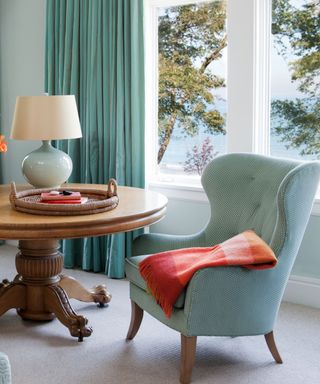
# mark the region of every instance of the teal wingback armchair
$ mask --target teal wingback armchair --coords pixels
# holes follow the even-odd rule
[[[11,384],[11,372],[9,360],[7,355],[1,352],[0,353],[0,384]]]
[[[130,284],[130,295],[132,306],[132,314],[127,339],[133,339],[139,329],[144,311],[146,311],[158,320],[181,334],[181,350],[180,383],[190,383],[195,356],[197,336],[237,336],[264,335],[271,353],[277,364],[282,362],[274,341],[273,329],[284,290],[307,224],[319,180],[320,166],[318,162],[301,162],[275,158],[252,154],[227,154],[214,159],[204,170],[201,181],[210,203],[211,217],[205,228],[197,234],[186,236],[179,236],[160,234],[142,234],[133,243],[133,257],[126,259],[126,274]],[[147,255],[166,250],[198,246],[208,246],[220,243],[248,229],[252,229],[271,246],[279,261],[275,268],[267,270],[249,270],[239,267],[226,267],[206,268],[196,272],[185,290],[180,296],[175,304],[172,316],[167,318],[152,296],[147,292],[146,285],[139,272],[138,264]]]

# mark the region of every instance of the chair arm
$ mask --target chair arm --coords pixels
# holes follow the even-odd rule
[[[240,267],[217,267],[203,269],[195,273],[187,288],[184,310],[187,320],[187,330],[189,335],[201,335],[234,336],[263,334],[272,330],[285,285],[285,279],[281,278],[276,268],[271,270],[250,270]]]
[[[0,384],[11,384],[11,370],[9,361],[8,356],[1,352],[0,353]]]
[[[175,249],[199,246],[203,245],[203,240],[204,234],[202,233],[197,234],[193,235],[172,235],[162,234],[151,233],[138,236],[133,242],[132,254],[133,256],[149,254],[170,250]]]

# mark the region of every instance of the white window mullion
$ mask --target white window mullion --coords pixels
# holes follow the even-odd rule
[[[158,8],[148,1],[144,1],[144,29],[145,51],[145,133],[145,171],[146,185],[153,181],[157,170],[157,152],[158,134],[157,130],[158,112],[158,55],[158,51],[156,47],[158,46],[158,35],[157,26]]]
[[[270,66],[271,44],[271,29],[272,7],[272,0],[260,0],[255,2],[254,43],[254,58],[255,62],[254,69],[254,108],[253,145],[253,152],[268,155],[270,154]]]
[[[270,121],[270,57],[271,35],[271,0],[245,0],[241,1],[235,0],[229,0],[227,20],[228,32],[228,103],[227,134],[228,152],[253,152],[269,155]]]
[[[228,0],[227,5],[227,25],[228,47],[228,64],[227,87],[227,103],[228,107],[227,116],[227,146],[228,152],[252,152],[254,147],[253,133],[254,125],[254,76],[254,60],[253,56],[254,46],[254,4],[257,0]]]

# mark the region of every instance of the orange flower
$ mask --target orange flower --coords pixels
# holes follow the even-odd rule
[[[6,152],[7,150],[7,143],[3,140],[5,140],[5,136],[4,135],[0,135],[0,152]]]

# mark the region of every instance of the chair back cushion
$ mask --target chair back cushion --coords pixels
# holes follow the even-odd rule
[[[271,244],[279,214],[279,195],[280,187],[288,177],[293,178],[298,176],[292,171],[304,165],[298,161],[280,159],[252,154],[228,154],[217,158],[206,167],[202,176],[202,183],[209,200],[211,208],[211,219],[205,230],[205,241],[208,245],[218,243],[246,230],[251,229],[257,233],[266,243]],[[303,187],[301,194],[291,198],[297,201],[304,198],[303,194],[311,195],[313,200],[319,172],[319,165],[316,161],[305,165],[305,166],[316,168],[314,172],[313,189],[309,192],[310,186],[307,188]],[[281,212],[280,214],[286,214],[286,212]],[[307,212],[311,213],[308,207]]]

